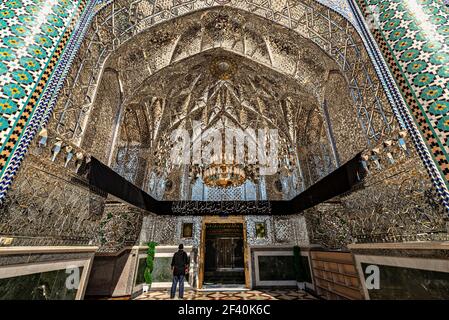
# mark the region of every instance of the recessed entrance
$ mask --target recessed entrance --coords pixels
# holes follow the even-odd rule
[[[244,254],[244,246],[243,223],[207,223],[205,233],[205,248],[204,271],[204,285],[236,284],[245,285]]]

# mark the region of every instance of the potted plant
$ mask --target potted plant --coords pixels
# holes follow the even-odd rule
[[[298,289],[303,290],[305,290],[305,287],[307,271],[306,271],[301,255],[300,247],[298,246],[294,246],[293,249],[294,261],[294,265],[296,278]]]
[[[152,281],[152,274],[154,266],[155,247],[157,246],[157,242],[150,242],[146,245],[148,245],[146,263],[146,267],[144,271],[144,276],[145,282],[143,286],[143,292],[148,292],[150,287],[151,287]]]

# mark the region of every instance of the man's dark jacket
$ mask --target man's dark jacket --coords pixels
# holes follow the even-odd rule
[[[181,250],[178,250],[174,255],[172,259],[171,266],[174,267],[173,274],[175,276],[185,275],[185,269],[189,262],[188,257],[185,251]]]

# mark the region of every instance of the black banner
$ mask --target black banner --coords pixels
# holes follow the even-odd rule
[[[153,213],[163,215],[250,215],[287,215],[296,214],[339,195],[349,192],[362,181],[365,173],[360,163],[361,159],[359,153],[358,155],[330,174],[325,177],[291,200],[287,201],[158,201],[141,189],[128,181],[95,158],[92,158],[88,166],[88,176],[89,184],[105,192],[115,196],[130,204]]]

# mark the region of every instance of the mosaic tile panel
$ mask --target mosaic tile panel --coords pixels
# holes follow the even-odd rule
[[[274,243],[273,236],[272,217],[266,216],[253,216],[249,215],[245,217],[247,232],[247,241],[249,245],[265,245]],[[256,228],[257,223],[265,223],[265,232],[266,234],[264,238],[257,237]]]
[[[85,1],[51,0],[8,0],[0,4],[0,136],[0,167],[2,178],[2,193],[5,188],[4,182],[10,179],[11,168],[5,173],[8,164],[35,112],[40,98],[69,38],[77,19],[77,15],[84,6]]]
[[[405,100],[420,130],[435,161],[444,177],[447,186],[449,175],[448,148],[449,128],[449,48],[449,9],[442,0],[395,0],[391,1],[379,0],[359,0],[358,2],[363,13],[367,19],[377,12],[379,29],[372,31],[388,63],[401,90]]]
[[[188,246],[199,247],[199,246],[201,239],[201,229],[202,217],[194,216],[190,217],[180,217],[177,219],[176,238],[175,243],[182,243],[186,246]],[[192,223],[193,225],[193,233],[192,238],[183,238],[182,235],[182,227],[184,223]]]
[[[425,141],[418,128],[417,124],[400,91],[399,85],[403,91],[410,90],[398,67],[394,61],[393,54],[388,48],[386,43],[379,30],[378,23],[374,18],[379,16],[377,8],[373,8],[375,15],[365,10],[366,5],[363,2],[357,3],[358,0],[348,0],[358,24],[360,33],[370,56],[374,64],[377,72],[386,90],[390,103],[394,109],[402,128],[407,129],[410,135],[410,138],[430,177],[433,184],[445,207],[449,214],[449,191],[445,179],[437,166]],[[416,101],[413,99],[412,103],[415,105]]]

